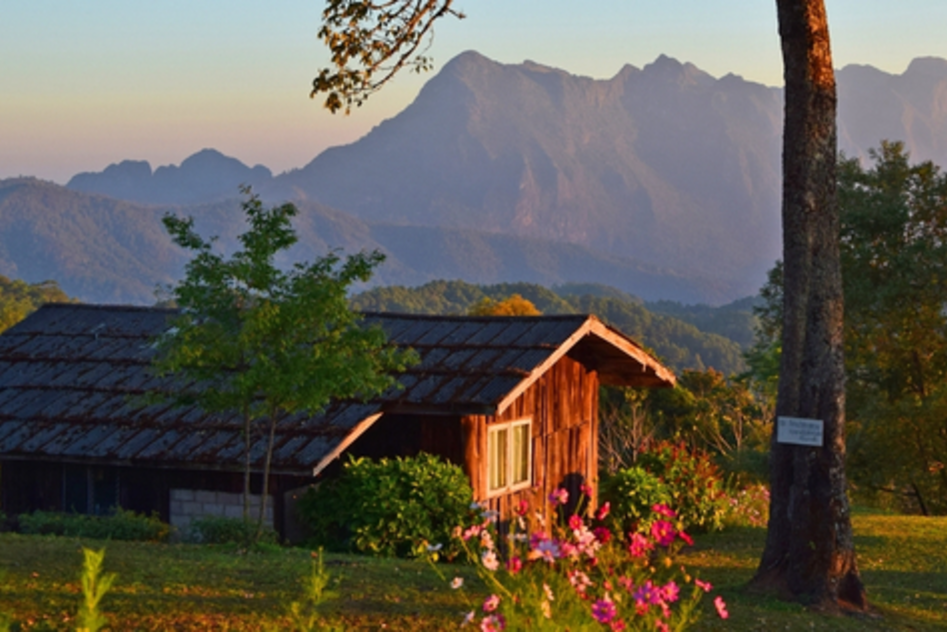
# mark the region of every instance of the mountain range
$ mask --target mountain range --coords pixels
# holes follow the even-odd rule
[[[174,277],[182,265],[180,252],[145,253],[160,242],[160,205],[205,218],[209,225],[233,236],[236,186],[249,183],[268,201],[294,200],[311,226],[300,230],[307,249],[324,246],[380,247],[390,255],[379,282],[420,283],[433,278],[461,278],[475,282],[529,281],[543,283],[598,281],[649,299],[720,303],[756,292],[779,253],[781,90],[729,75],[719,78],[665,56],[642,68],[626,66],[611,80],[594,80],[531,62],[507,66],[469,51],[450,61],[428,82],[411,105],[352,144],[325,150],[304,167],[274,176],[265,166],[250,167],[212,150],[203,150],[176,166],[152,168],[147,162],[125,160],[98,173],[77,174],[62,192],[46,182],[5,181],[0,189],[0,223],[11,224],[13,201],[31,193],[66,205],[43,207],[49,215],[108,206],[110,222],[74,221],[77,231],[113,231],[107,240],[139,263],[100,265],[105,280],[118,273],[140,277],[142,286]],[[865,66],[848,66],[838,71],[840,149],[862,158],[883,139],[903,140],[915,159],[947,163],[947,60],[916,58],[901,76]],[[60,256],[27,265],[22,240],[53,243],[35,232],[40,224],[20,214],[14,223],[22,238],[3,236],[0,271],[39,269],[70,287],[63,269],[80,270],[76,259]],[[120,224],[133,218],[150,223],[140,237],[141,255]],[[114,297],[143,301],[141,291],[113,290]],[[111,286],[103,280],[95,295]]]

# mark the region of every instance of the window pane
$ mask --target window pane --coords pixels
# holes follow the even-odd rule
[[[489,432],[489,448],[488,452],[489,468],[489,489],[494,490],[504,488],[507,484],[508,460],[508,429],[503,429]]]
[[[518,484],[529,480],[530,424],[522,424],[513,427],[513,461],[512,484]]]

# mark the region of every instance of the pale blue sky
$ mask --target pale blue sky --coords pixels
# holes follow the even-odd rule
[[[307,97],[311,79],[327,57],[316,37],[322,2],[295,0],[164,0],[160,2],[135,0],[12,0],[3,6],[0,30],[0,176],[33,175],[63,183],[80,170],[98,170],[125,158],[149,160],[153,166],[176,163],[203,147],[214,147],[251,165],[261,163],[278,172],[303,165],[326,147],[352,141],[408,105],[428,76],[403,76],[350,117],[332,116]],[[431,52],[438,67],[463,50],[474,49],[505,64],[528,60],[599,78],[612,77],[626,62],[641,68],[662,53],[694,64],[717,77],[730,72],[773,86],[782,81],[774,0],[457,0],[469,17],[440,24]],[[863,62],[893,73],[901,73],[913,57],[931,55],[947,58],[947,0],[827,0],[836,66]]]

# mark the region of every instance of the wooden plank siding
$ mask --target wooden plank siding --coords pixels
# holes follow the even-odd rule
[[[598,374],[566,355],[498,415],[474,415],[462,417],[465,440],[465,470],[470,478],[476,501],[486,500],[490,509],[498,511],[503,520],[508,519],[519,502],[526,499],[532,509],[542,508],[544,516],[548,509],[547,497],[558,487],[567,487],[571,500],[579,497],[581,484],[587,483],[596,491],[598,483]],[[532,487],[488,499],[487,480],[487,436],[489,426],[526,418],[532,418]]]

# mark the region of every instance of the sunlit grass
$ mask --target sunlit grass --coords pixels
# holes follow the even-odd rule
[[[240,554],[228,547],[112,542],[0,533],[0,613],[11,614],[22,630],[73,630],[80,597],[81,546],[106,549],[105,571],[117,573],[116,584],[100,604],[113,630],[288,630],[287,604],[300,598],[310,566],[310,551],[302,549],[274,549],[260,553]],[[860,569],[876,614],[870,617],[829,617],[808,611],[798,605],[760,597],[744,590],[758,563],[766,530],[746,527],[700,537],[683,559],[689,570],[714,584],[728,602],[731,618],[722,622],[708,609],[697,630],[831,630],[859,632],[890,630],[947,630],[947,519],[883,515],[861,512],[853,516]],[[329,588],[335,598],[326,603],[324,613],[329,622],[343,625],[345,630],[453,630],[470,606],[471,591],[454,591],[423,562],[327,554],[325,564],[332,577]],[[467,567],[450,565],[441,567],[446,577],[465,576],[467,588],[477,592],[476,572]]]

